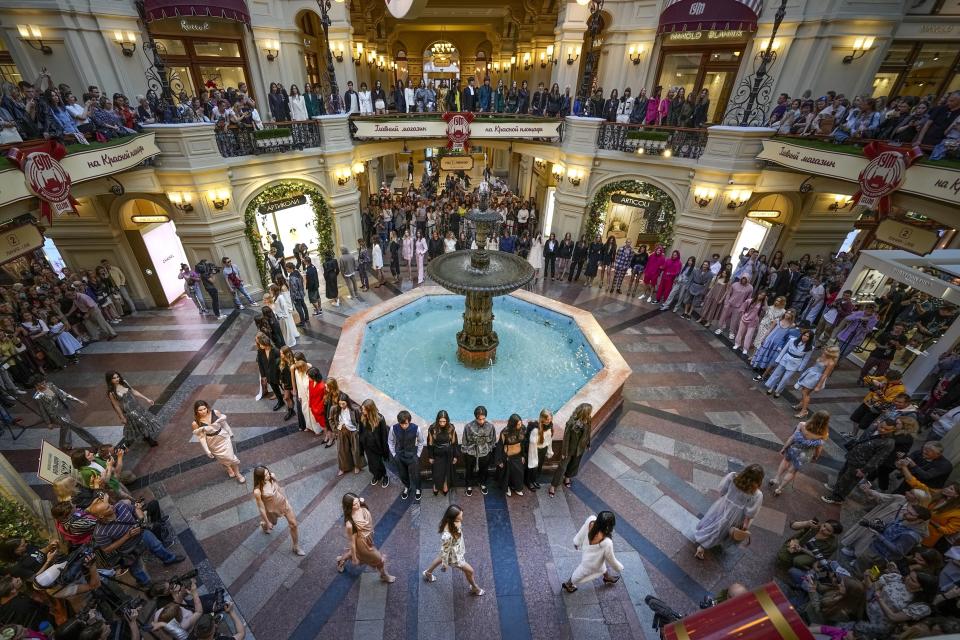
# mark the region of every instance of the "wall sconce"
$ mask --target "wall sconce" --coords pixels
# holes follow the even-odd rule
[[[562,178],[565,172],[565,169],[562,164],[553,164],[552,172],[556,180],[558,181],[562,180]]]
[[[168,199],[174,207],[181,211],[186,212],[193,211],[192,200],[192,194],[188,192],[169,192],[167,195]]]
[[[278,40],[268,40],[263,42],[263,50],[266,55],[267,60],[272,62],[278,57],[280,50],[280,46]]]
[[[356,57],[351,57],[355,65],[359,65],[363,59],[363,44],[357,41],[356,46]]]
[[[331,52],[336,60],[339,62],[343,62],[345,55],[344,45],[340,41],[332,44],[331,48]]]
[[[363,162],[358,161],[353,164],[352,168],[352,172],[353,176],[359,183],[359,179],[361,175],[365,172],[365,166]]]
[[[709,205],[709,204],[716,195],[716,190],[703,187],[697,187],[694,191],[694,200],[700,208],[704,208]]]
[[[638,45],[630,45],[628,54],[630,61],[635,65],[639,64],[641,60],[641,56],[643,52],[643,47]]]
[[[500,65],[499,61],[493,63],[493,67],[495,72],[498,73],[500,72]]]
[[[572,167],[567,170],[567,178],[569,183],[574,186],[579,186],[584,176],[584,170]]]
[[[383,71],[385,66],[385,60],[383,56],[379,56],[377,64],[377,67],[379,71]]]
[[[836,211],[844,209],[848,206],[853,202],[853,198],[849,196],[840,194],[836,194],[834,197],[834,201],[827,208],[832,211]]]
[[[21,40],[27,44],[32,48],[41,52],[46,55],[52,54],[52,48],[48,45],[44,44],[41,31],[36,25],[17,25],[17,27]]]
[[[732,209],[738,208],[747,202],[752,195],[752,191],[748,190],[733,190],[728,193],[729,200],[727,208]]]
[[[334,172],[335,177],[337,181],[338,185],[343,186],[350,180],[352,176],[351,169],[348,167],[338,167]]]
[[[125,35],[119,31],[114,31],[114,42],[119,45],[124,56],[128,57],[132,57],[136,49],[137,43],[135,33],[127,31]]]
[[[210,189],[207,193],[208,198],[217,210],[221,210],[230,202],[229,191],[225,189],[214,190]]]
[[[572,46],[568,46],[568,56],[566,60],[568,65],[573,65],[575,61],[579,59],[581,52],[581,45],[577,45],[576,47]]]
[[[545,168],[546,164],[545,160],[544,160],[540,158],[535,158],[534,161],[534,165],[536,169],[541,171]]]
[[[864,56],[866,52],[872,48],[875,38],[871,36],[866,37],[857,38],[854,44],[853,53],[844,57],[841,62],[844,64],[849,64],[854,60],[858,59]]]
[[[524,54],[523,62],[524,66],[524,71],[525,71],[529,70],[532,65],[530,52]]]
[[[512,67],[516,65],[517,60],[515,55],[510,57],[510,67]]]
[[[377,53],[375,49],[367,52],[367,64],[372,65],[377,61]]]

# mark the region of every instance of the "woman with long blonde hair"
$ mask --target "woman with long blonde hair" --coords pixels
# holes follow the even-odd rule
[[[806,422],[799,423],[787,444],[780,451],[782,458],[775,477],[768,481],[769,485],[774,488],[774,496],[780,496],[785,488],[789,485],[805,462],[816,462],[822,454],[824,444],[829,437],[829,424],[830,414],[825,411],[818,411]]]
[[[542,487],[538,481],[544,462],[553,456],[552,440],[553,436],[553,415],[548,409],[543,408],[536,421],[530,421],[527,426],[527,451],[524,482],[529,490],[534,491]]]
[[[801,390],[801,402],[793,407],[799,411],[794,417],[802,419],[809,415],[808,409],[811,395],[816,392],[822,391],[828,379],[838,364],[840,349],[836,346],[831,346],[824,349],[816,361],[802,372],[793,388]]]

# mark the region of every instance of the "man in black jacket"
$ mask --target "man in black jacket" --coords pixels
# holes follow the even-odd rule
[[[555,270],[557,254],[559,249],[559,243],[556,239],[556,235],[552,232],[543,248],[543,255],[544,265],[543,278],[545,282],[549,271],[551,280],[555,280]]]
[[[895,447],[893,436],[896,429],[896,421],[892,419],[885,419],[878,428],[876,435],[865,440],[855,443],[848,452],[843,466],[838,477],[829,494],[821,496],[822,501],[829,504],[841,504],[857,483],[867,478],[893,451]]]
[[[548,93],[545,89],[543,81],[541,82],[532,97],[530,113],[533,115],[541,116],[543,115]]]
[[[303,259],[305,266],[305,282],[308,298],[314,309],[314,316],[322,315],[321,303],[319,291],[319,275],[317,269],[312,263],[311,257],[305,256]]]
[[[352,81],[348,81],[347,86],[347,90],[344,95],[344,110],[346,114],[359,113],[359,98],[358,93],[354,90]]]
[[[905,469],[912,477],[931,488],[940,489],[944,487],[953,470],[953,464],[943,454],[943,445],[938,441],[925,442],[921,449],[896,462],[896,466],[904,473]],[[911,488],[905,480],[897,489],[895,493],[903,494]]]
[[[797,282],[800,278],[800,274],[797,263],[792,261],[788,263],[787,269],[781,269],[778,273],[774,285],[774,291],[777,296],[782,296],[788,299],[792,293]]]
[[[468,112],[473,112],[477,110],[477,96],[476,89],[474,86],[474,78],[470,77],[468,80],[468,86],[463,89],[461,96],[461,111]]]

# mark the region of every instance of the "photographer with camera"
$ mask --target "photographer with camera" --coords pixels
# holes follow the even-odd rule
[[[221,269],[208,261],[204,258],[195,266],[195,270],[200,279],[200,281],[207,293],[211,297],[213,314],[219,321],[227,317],[221,311],[219,300],[219,294],[216,286],[211,279],[213,275],[220,273]]]
[[[827,520],[821,523],[818,519],[814,518],[809,520],[792,522],[790,526],[791,530],[800,532],[787,540],[782,546],[777,555],[777,565],[779,569],[805,571],[811,568],[816,561],[831,558],[839,547],[838,536],[843,530],[841,523],[835,520]]]
[[[143,565],[141,557],[144,547],[166,566],[177,564],[186,559],[183,555],[175,554],[168,550],[152,531],[144,528],[145,515],[139,504],[123,500],[113,505],[97,503],[91,506],[98,522],[94,532],[94,542],[104,555],[115,564],[128,568],[140,587],[145,588],[150,585],[150,578]]]
[[[53,619],[47,606],[22,592],[23,582],[22,578],[11,576],[0,577],[0,624],[17,624],[39,632],[41,627],[45,622],[49,624]]]
[[[928,522],[930,518],[930,511],[926,507],[908,504],[889,522],[860,520],[859,525],[869,528],[874,538],[864,554],[857,558],[857,565],[860,570],[865,572],[874,567],[884,567],[891,563],[896,563],[908,555],[928,534]]]
[[[182,582],[183,576],[176,578],[177,582],[169,585],[172,590],[171,593],[175,593],[181,598],[181,602],[171,601],[161,607],[159,600],[150,626],[152,631],[159,632],[161,639],[188,640],[190,632],[204,613],[203,600],[199,594],[197,582],[195,578],[197,571],[189,572],[195,577],[190,579],[191,607],[186,606],[182,601],[184,591]],[[156,590],[151,589],[151,594]]]
[[[196,625],[192,637],[195,640],[243,640],[246,636],[246,629],[242,620],[236,610],[233,602],[227,602],[224,606],[224,612],[228,614],[231,620],[233,628],[237,631],[231,635],[226,635],[220,632],[219,628],[222,616],[207,613],[202,615]]]
[[[80,628],[76,635],[69,635],[65,637],[74,637],[78,640],[110,640],[116,638],[122,638],[126,640],[141,640],[141,633],[138,621],[140,613],[140,605],[133,607],[124,607],[119,611],[123,619],[116,619],[109,623],[99,615],[97,611],[87,611],[86,619],[77,620]],[[60,638],[60,628],[58,628],[57,638]]]

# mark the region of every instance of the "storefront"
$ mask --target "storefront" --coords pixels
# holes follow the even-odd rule
[[[658,32],[660,36],[660,53],[657,65],[656,84],[662,87],[664,97],[670,88],[683,87],[686,95],[697,94],[703,89],[707,89],[711,105],[708,122],[720,122],[732,91],[748,42],[756,28],[760,0],[720,0],[708,3],[694,0],[668,0],[660,17]]]
[[[943,307],[953,310],[960,304],[960,287],[956,284],[960,279],[960,250],[937,250],[924,257],[901,250],[863,250],[842,288],[852,290],[857,304],[876,301],[887,291],[902,284],[907,286],[907,297],[913,297],[923,293],[925,309],[933,310]],[[924,334],[917,329],[917,322],[910,322],[907,332],[910,343],[897,353],[893,362],[894,367],[904,371],[904,383],[910,391],[917,391],[935,367],[940,355],[950,350],[960,340],[960,325],[954,312],[950,321],[931,335]],[[872,345],[868,337],[862,346],[850,356],[862,362]],[[881,303],[879,310],[882,321],[890,320],[890,311]]]
[[[924,96],[932,94],[938,97],[960,89],[960,75],[957,71],[960,64],[960,42],[955,38],[951,40],[929,41],[894,41],[888,50],[887,54],[874,79],[872,90],[873,97],[888,96]],[[952,31],[954,25],[944,25]]]
[[[158,47],[162,47],[170,85],[174,95],[184,91],[190,96],[198,95],[202,89],[237,87],[243,82],[250,88],[250,74],[248,62],[248,41],[245,26],[250,24],[249,13],[244,0],[216,0],[200,2],[190,2],[186,0],[146,0],[145,5],[149,31]]]

